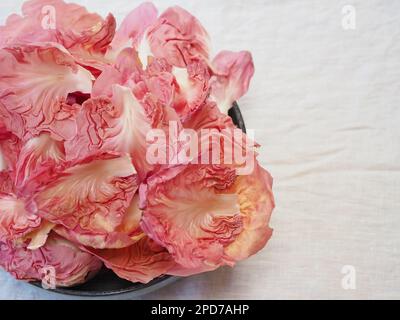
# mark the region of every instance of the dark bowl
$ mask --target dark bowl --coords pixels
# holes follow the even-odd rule
[[[50,291],[62,294],[84,297],[107,297],[118,295],[124,295],[129,294],[130,297],[137,297],[147,293],[149,293],[173,282],[177,280],[177,277],[169,276],[162,276],[153,280],[147,284],[133,283],[120,278],[114,274],[111,270],[104,268],[93,278],[84,284],[70,288],[57,288]],[[244,121],[241,113],[238,104],[234,103],[233,107],[230,109],[229,114],[236,126],[246,132]],[[41,282],[33,282],[32,285],[42,288]]]

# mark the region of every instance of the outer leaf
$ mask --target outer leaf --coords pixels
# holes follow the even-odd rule
[[[190,64],[193,59],[199,58],[208,60],[209,54],[209,37],[206,31],[197,19],[185,10],[177,6],[168,9],[160,16],[156,24],[148,31],[148,40],[152,54],[158,58],[163,58],[172,65],[182,68]]]
[[[174,106],[184,123],[190,118],[194,112],[201,108],[210,93],[210,83],[209,85],[210,76],[207,65],[203,60],[197,60],[199,61],[194,61],[188,64],[187,68],[175,68],[172,70],[178,85],[177,92],[177,96],[175,100]]]
[[[14,247],[7,242],[0,242],[0,266],[13,275],[16,279],[29,281],[42,280],[47,276],[51,282],[51,276],[54,276],[55,285],[61,287],[67,287],[77,285],[83,283],[99,271],[102,265],[101,261],[89,254],[80,250],[74,245],[68,241],[54,234],[51,234],[45,245],[39,249],[33,250],[28,250],[25,246],[19,247]]]
[[[37,205],[39,214],[44,218],[52,223],[61,225],[68,229],[68,234],[77,239],[82,243],[99,248],[119,246],[119,239],[113,236],[124,220],[127,211],[137,187],[136,172],[128,156],[120,157],[105,155],[93,157],[69,167],[60,172],[34,196],[34,200]]]
[[[138,49],[146,33],[148,28],[155,22],[157,18],[158,12],[156,8],[153,4],[149,2],[145,2],[129,13],[123,21],[114,38],[107,53],[107,57],[111,59],[115,59],[122,50],[126,48],[131,48]]]
[[[142,229],[155,241],[168,249],[178,264],[185,268],[206,271],[217,268],[224,263],[224,247],[233,242],[241,232],[242,226],[242,221],[236,194],[220,194],[215,187],[219,185],[230,176],[229,171],[210,170],[205,166],[189,166],[173,178],[160,184],[159,179],[149,180],[146,195],[146,204],[142,221]]]
[[[86,249],[90,252],[103,261],[106,267],[113,270],[118,276],[129,281],[134,282],[148,283],[155,278],[167,273],[175,264],[169,253],[163,248],[154,243],[152,240],[147,237],[143,237],[142,239],[132,246],[126,248],[115,250],[98,250]]]
[[[26,135],[34,135],[43,131],[51,133],[57,139],[67,138],[75,134],[76,126],[73,118],[75,113],[76,107],[65,104],[68,94],[77,91],[90,92],[92,87],[92,76],[88,71],[75,64],[72,57],[62,47],[43,44],[39,45],[33,45],[0,50],[0,109],[5,109],[2,113],[8,113],[8,118],[5,119],[7,129],[22,138]],[[14,127],[13,120],[24,124],[22,133],[20,127]]]
[[[127,209],[120,224],[111,230],[106,232],[103,230],[95,230],[85,231],[80,228],[70,229],[60,225],[55,228],[54,231],[73,242],[96,248],[104,248],[115,249],[128,247],[141,239],[144,235],[140,227],[140,221],[142,214],[138,204],[139,198],[137,194],[133,199],[130,205]]]
[[[250,82],[254,74],[254,67],[252,57],[250,53],[246,51],[242,51],[237,53],[228,51],[223,51],[213,60],[212,65],[215,76],[212,83],[212,91],[211,96],[216,102],[222,113],[227,114],[233,103],[243,96],[249,89]]]
[[[0,241],[15,241],[23,237],[40,226],[41,222],[41,218],[37,215],[27,210],[25,201],[16,197],[15,195],[2,193],[0,196]]]
[[[26,142],[22,148],[19,155],[16,166],[15,183],[17,188],[21,189],[25,187],[27,183],[32,182],[31,180],[45,167],[52,166],[56,166],[65,161],[64,147],[62,143],[51,138],[51,136],[47,134],[41,134],[41,135],[33,138]]]
[[[22,16],[17,15],[13,15],[8,18],[5,26],[0,27],[0,47],[4,47],[39,42],[55,42],[60,44],[69,50],[79,62],[85,65],[101,69],[107,61],[104,57],[104,55],[115,34],[116,23],[115,19],[110,13],[105,20],[97,14],[88,12],[84,7],[71,3],[66,3],[61,0],[31,0],[25,2],[22,8]]]
[[[213,270],[225,264],[231,265],[252,255],[264,247],[273,232],[268,225],[274,204],[272,192],[272,180],[269,174],[257,165],[250,176],[238,176],[232,180],[232,172],[228,167],[196,166],[191,165],[179,170],[168,169],[161,175],[149,180],[145,188],[141,188],[142,204],[145,209],[142,220],[142,228],[150,237],[169,251],[179,266],[176,266],[168,272],[177,275],[189,275],[195,273]]]

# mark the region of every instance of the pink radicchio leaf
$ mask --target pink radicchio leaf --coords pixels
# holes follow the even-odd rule
[[[4,108],[8,111],[10,120],[17,119],[24,124],[22,133],[20,127],[14,127],[12,123],[7,126],[9,130],[22,139],[39,133],[43,131],[51,133],[55,139],[65,139],[75,134],[76,128],[74,117],[77,106],[66,105],[67,94],[78,91],[90,92],[92,88],[92,76],[88,71],[77,65],[63,47],[47,44],[40,44],[4,49],[0,49],[0,109]]]
[[[208,62],[209,54],[209,37],[206,31],[197,19],[188,12],[177,6],[168,9],[161,15],[153,27],[150,28],[147,37],[150,48],[153,55],[158,58],[165,58],[169,64],[182,68],[187,66],[194,59],[204,59]]]
[[[112,154],[100,154],[88,158],[83,161],[73,163],[68,165],[51,179],[40,187],[38,192],[34,195],[33,200],[37,207],[39,214],[48,221],[62,226],[68,229],[67,233],[60,231],[63,235],[70,235],[81,243],[98,248],[118,246],[118,238],[111,236],[109,240],[107,235],[116,233],[123,222],[137,188],[137,175],[129,156],[120,156]]]
[[[119,53],[126,48],[133,48],[138,51],[141,46],[146,46],[146,40],[146,33],[149,27],[154,24],[158,16],[158,12],[155,6],[149,2],[145,2],[129,13],[117,31],[108,51],[106,56],[111,60],[115,60]],[[147,60],[147,55],[143,57]]]
[[[154,181],[148,180],[147,187],[142,190],[144,212],[142,222],[142,228],[148,235],[158,243],[167,248],[177,263],[168,274],[187,276],[196,273],[210,271],[224,265],[232,266],[237,262],[247,258],[262,249],[272,235],[272,230],[268,225],[274,205],[272,190],[272,177],[257,164],[253,171],[250,175],[233,178],[229,169],[221,167],[201,167],[187,168],[163,181],[159,178]],[[224,185],[224,180],[231,181]],[[218,176],[219,180],[214,179]]]
[[[42,219],[41,225],[37,228],[23,237],[19,242],[20,243],[28,243],[27,248],[30,250],[35,250],[40,248],[44,246],[51,232],[54,228],[55,224],[49,222]]]
[[[14,183],[12,175],[12,171],[8,170],[3,170],[1,171],[0,172],[0,194],[15,194],[15,190]]]
[[[0,241],[10,241],[14,242],[36,229],[41,225],[41,218],[35,213],[30,212],[27,210],[25,201],[13,194],[9,193],[0,193]]]
[[[87,250],[103,261],[106,267],[114,271],[119,277],[127,280],[133,282],[147,283],[156,278],[167,273],[172,268],[176,265],[170,254],[163,248],[152,241],[146,236],[132,246],[116,250],[95,250],[88,248],[85,249]]]
[[[272,230],[269,226],[270,217],[275,206],[274,197],[272,191],[272,178],[270,174],[260,166],[257,163],[253,171],[250,175],[238,176],[234,184],[230,188],[223,191],[225,193],[235,193],[238,197],[243,225],[243,229],[239,236],[230,244],[225,249],[225,255],[228,260],[235,262],[243,260],[256,253],[264,247],[272,235]]]
[[[161,72],[156,75],[146,75],[144,78],[144,88],[146,89],[146,93],[142,96],[144,97],[148,94],[154,102],[158,102],[167,107],[171,107],[173,102],[175,93],[174,78],[172,74],[168,72]]]
[[[8,131],[7,134],[3,136],[3,139],[0,139],[0,155],[2,156],[4,163],[4,168],[11,170],[13,175],[15,174],[16,165],[22,146],[22,141],[18,137]]]
[[[184,123],[195,111],[196,111],[201,107],[210,94],[210,76],[207,64],[201,60],[195,60],[183,68],[174,67],[172,71],[177,84],[177,93],[174,106]]]
[[[251,54],[245,50],[237,53],[228,51],[223,51],[216,56],[212,63],[212,66],[214,75],[212,82],[211,98],[216,102],[222,113],[227,114],[233,103],[243,96],[249,89],[250,82],[254,74],[254,66]]]
[[[122,110],[117,109],[112,103],[111,99],[104,97],[102,97],[86,100],[81,109],[77,115],[77,125],[79,129],[74,137],[65,143],[66,159],[76,161],[98,153],[99,150],[105,151],[118,151],[119,144],[117,143],[110,147],[105,147],[104,144],[113,138],[113,133],[116,134],[120,131],[119,125],[125,123],[122,119],[124,115]]]
[[[106,67],[100,75],[95,81],[92,93],[92,97],[108,96],[109,97],[113,96],[114,85],[118,85],[130,88],[134,91],[134,95],[141,99],[148,93],[152,94],[162,103],[169,106],[172,102],[175,88],[173,75],[171,73],[173,68],[160,59],[152,59],[146,70],[143,70],[137,53],[134,49],[126,48],[118,56],[115,63]]]
[[[210,167],[198,166],[188,166],[174,177],[159,184],[160,177],[153,181],[149,179],[147,185],[147,189],[145,193],[144,210],[142,221],[142,229],[155,241],[166,248],[174,258],[177,263],[186,269],[195,269],[199,272],[213,270],[226,263],[224,256],[224,248],[234,241],[239,235],[243,227],[243,223],[236,194],[220,194],[217,187],[223,185],[226,179],[231,180],[231,172],[223,170],[214,170]]]
[[[0,141],[3,141],[11,138],[12,132],[16,132],[16,136],[20,137],[23,136],[24,132],[24,124],[21,116],[9,111],[4,104],[2,104],[0,100],[0,118],[1,122]]]
[[[180,160],[185,158],[185,152],[193,154],[190,161],[191,164],[206,163],[211,163],[215,165],[222,165],[239,174],[250,174],[256,161],[258,144],[255,142],[240,129],[236,127],[230,117],[220,112],[217,106],[214,102],[208,100],[185,122],[183,123],[184,129],[195,130],[197,138],[184,144],[179,154]],[[192,150],[197,150],[197,154]]]
[[[146,74],[150,76],[156,76],[161,73],[168,72],[166,73],[171,73],[172,71],[173,66],[168,63],[166,59],[161,58],[149,57],[147,66],[146,67]]]
[[[31,0],[24,3],[22,10],[22,16],[17,15],[13,15],[8,18],[6,25],[0,28],[0,47],[13,46],[17,44],[28,44],[38,42],[54,42],[63,45],[81,64],[100,69],[107,63],[104,55],[115,34],[116,22],[114,17],[110,14],[104,19],[97,14],[88,12],[84,7],[71,3],[66,3],[61,0]]]
[[[3,140],[7,138],[8,137],[8,133],[9,133],[3,120],[3,118],[1,118],[0,121],[0,140]]]
[[[113,104],[124,109],[124,114],[122,118],[123,122],[122,129],[114,142],[124,146],[131,156],[133,164],[137,168],[140,179],[144,179],[148,172],[152,170],[152,164],[149,164],[146,160],[146,149],[147,151],[146,137],[147,133],[153,128],[151,121],[152,119],[147,115],[146,110],[139,100],[134,95],[130,89],[120,86],[114,86]]]
[[[57,42],[57,32],[53,29],[47,28],[43,28],[42,23],[45,17],[42,13],[42,7],[36,10],[34,17],[29,17],[24,14],[21,16],[17,14],[13,14],[8,17],[5,25],[0,26],[0,48],[22,44],[45,42]],[[48,22],[54,23],[54,19]],[[28,1],[25,5],[29,5]]]
[[[15,246],[12,242],[8,241],[4,242],[0,240],[0,267],[9,273],[18,280],[31,281],[35,281],[41,278],[37,265],[31,250],[29,250],[25,247]]]
[[[103,69],[103,72],[99,76],[94,83],[92,94],[93,98],[104,96],[112,97],[113,93],[113,85],[117,85],[132,87],[141,80],[141,76],[143,71],[136,51],[130,48],[126,48],[120,52],[114,64],[109,65]]]
[[[97,230],[99,231],[92,230],[88,232],[79,228],[71,229],[65,227],[61,225],[55,227],[54,231],[65,238],[75,243],[101,249],[105,248],[110,249],[118,249],[127,247],[135,243],[145,236],[140,227],[140,222],[142,214],[141,210],[139,208],[139,196],[135,195],[131,203],[127,209],[120,224],[111,230]]]
[[[29,206],[29,201],[25,198],[18,196],[17,194],[14,182],[14,172],[7,170],[0,171],[0,241],[14,243],[14,244],[23,243],[28,240],[35,238],[35,242],[39,244],[41,238],[45,240],[46,238],[42,229],[47,224],[38,216],[34,207]]]
[[[145,142],[142,137],[151,127],[149,122],[146,118],[145,111],[140,102],[133,94],[129,88],[117,85],[113,87],[113,95],[112,99],[101,97],[89,100],[84,103],[78,117],[77,122],[80,129],[77,135],[70,141],[66,142],[66,151],[68,159],[77,159],[82,158],[100,150],[104,152],[111,151],[126,153],[138,153],[134,149],[143,150]]]
[[[216,103],[208,100],[187,120],[183,123],[184,127],[186,128],[195,130],[199,132],[203,129],[207,129],[211,130],[214,129],[219,131],[226,130],[230,130],[236,128],[232,120],[232,118],[225,114],[221,113]]]
[[[70,242],[53,233],[51,233],[44,246],[34,250],[30,250],[24,246],[14,246],[8,242],[0,242],[0,266],[13,275],[16,279],[28,281],[40,281],[44,280],[46,284],[52,284],[53,280],[56,287],[68,287],[78,285],[84,283],[101,269],[102,265],[101,261],[92,255],[82,251]]]
[[[24,189],[28,183],[32,182],[37,174],[39,174],[45,167],[52,166],[57,166],[65,161],[65,155],[63,143],[56,140],[52,139],[50,135],[44,133],[29,140],[23,145],[16,163],[15,176],[15,185],[20,190]]]
[[[173,117],[173,111],[170,115],[167,109],[152,99],[150,94],[145,93],[145,97],[140,101],[129,88],[117,85],[113,86],[113,96],[111,99],[103,97],[88,100],[83,105],[78,117],[77,122],[80,129],[76,136],[65,144],[67,157],[69,159],[79,159],[94,153],[98,150],[105,152],[111,151],[130,154],[134,165],[137,170],[140,179],[144,179],[148,172],[152,171],[153,165],[146,160],[146,152],[147,148],[146,137],[147,133],[152,129],[161,126],[166,122],[165,117]]]

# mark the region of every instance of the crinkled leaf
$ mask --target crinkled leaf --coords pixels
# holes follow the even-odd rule
[[[113,247],[118,239],[107,239],[107,235],[115,232],[124,220],[128,208],[137,189],[137,181],[136,172],[129,156],[118,157],[111,155],[103,155],[86,159],[82,162],[63,170],[46,185],[42,186],[40,191],[33,197],[40,215],[50,222],[64,226],[82,243],[95,247],[101,248],[109,246]]]
[[[212,89],[211,96],[223,113],[227,114],[233,103],[243,96],[248,91],[251,80],[254,74],[254,66],[251,54],[246,51],[237,52],[223,51],[215,57],[212,64],[214,75],[212,82]]]
[[[126,48],[131,48],[138,49],[148,29],[157,19],[158,12],[155,6],[149,2],[145,2],[129,13],[123,21],[111,43],[107,55],[110,59],[115,59],[122,50]]]
[[[92,255],[82,251],[70,242],[52,233],[44,245],[38,249],[34,250],[29,250],[24,246],[14,247],[8,242],[0,242],[0,266],[13,275],[17,279],[30,281],[43,280],[50,285],[52,281],[51,277],[54,276],[54,285],[61,287],[68,287],[84,283],[89,278],[98,272],[102,266],[101,261]]]
[[[188,12],[180,7],[176,6],[168,9],[159,17],[156,23],[148,32],[147,37],[152,54],[158,58],[164,58],[172,65],[179,67],[186,67],[194,59],[200,58],[208,61],[209,53],[209,35],[197,19]]]
[[[147,283],[156,278],[167,273],[175,264],[174,260],[166,250],[153,242],[152,240],[147,237],[143,237],[140,241],[129,247],[115,250],[95,250],[88,248],[87,250],[103,261],[106,267],[112,270],[120,277],[129,281],[134,282]]]
[[[65,139],[74,135],[76,131],[76,125],[74,119],[77,106],[71,106],[66,103],[68,94],[77,91],[90,92],[92,88],[92,77],[89,72],[76,64],[71,56],[61,47],[49,44],[40,44],[4,49],[0,49],[0,109],[4,109],[0,114],[7,112],[6,127],[20,138],[37,134],[44,131],[50,133],[57,139]],[[16,128],[15,121],[24,125]]]

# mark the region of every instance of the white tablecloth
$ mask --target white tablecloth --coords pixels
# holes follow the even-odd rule
[[[361,298],[400,298],[400,26],[400,1],[394,0],[314,0],[233,0],[169,1],[154,1],[161,10],[172,4],[181,4],[199,18],[211,34],[215,53],[223,48],[234,50],[246,49],[253,53],[257,71],[250,92],[239,102],[248,128],[256,130],[257,141],[263,146],[259,159],[271,172],[275,179],[274,189],[277,205],[272,221],[274,235],[269,244],[262,252],[232,269],[226,268],[214,272],[184,279],[143,298],[253,299],[306,298],[346,299]],[[29,298],[64,298],[15,281],[4,272],[0,272],[0,298],[16,299]],[[89,0],[76,2],[104,15],[111,11],[120,19],[139,2],[125,0],[101,1]],[[355,29],[346,30],[342,23],[344,5],[353,5],[356,14]],[[3,24],[7,14],[18,11],[22,0],[0,2],[0,20]],[[342,285],[342,268],[347,265],[355,272],[355,288],[346,290]]]

